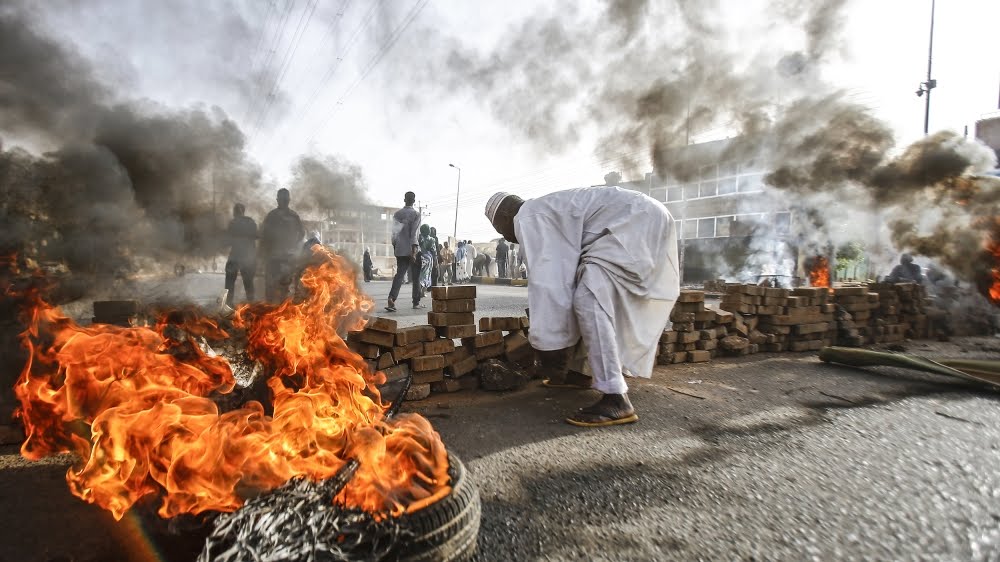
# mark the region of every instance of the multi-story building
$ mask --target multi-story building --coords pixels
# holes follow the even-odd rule
[[[775,197],[763,182],[764,170],[761,164],[752,159],[736,160],[726,158],[727,139],[677,148],[669,157],[678,162],[694,162],[694,171],[685,182],[673,177],[662,178],[648,172],[643,180],[620,183],[624,187],[637,190],[665,203],[678,224],[683,283],[696,283],[719,278],[757,282],[760,276],[771,275],[783,276],[782,283],[787,284],[802,274],[792,210],[782,198]]]
[[[324,244],[360,266],[365,248],[369,247],[374,267],[383,271],[390,271],[396,264],[391,240],[394,214],[397,208],[374,205],[353,205],[340,207],[329,212],[324,220],[318,221],[304,221],[306,230],[319,230]]]

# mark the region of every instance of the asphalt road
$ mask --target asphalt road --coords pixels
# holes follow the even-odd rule
[[[892,369],[862,371],[822,364],[811,354],[761,354],[753,356],[657,368],[650,380],[631,381],[631,396],[641,420],[632,426],[586,430],[565,424],[565,415],[597,398],[593,391],[551,391],[534,382],[526,389],[512,393],[461,392],[404,405],[429,417],[449,448],[467,462],[484,498],[479,560],[800,560],[867,559],[890,560],[1000,560],[1000,402],[994,392],[945,382],[941,378]],[[70,496],[63,479],[67,458],[30,464],[9,447],[0,450],[0,491],[8,509],[0,511],[0,560],[71,560],[146,559],[155,552],[134,518],[115,525],[108,515]],[[1000,358],[1000,339],[974,338],[951,343],[908,342],[908,351],[936,356]],[[480,286],[480,314],[516,315],[526,304],[526,289]],[[211,302],[217,275],[185,280],[183,291],[165,281],[155,288],[162,294],[183,294],[195,301]],[[405,323],[423,323],[423,312],[400,308],[396,318]],[[375,282],[364,287],[381,307],[388,282]]]

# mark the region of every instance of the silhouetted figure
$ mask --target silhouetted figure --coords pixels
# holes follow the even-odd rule
[[[364,279],[366,283],[372,281],[373,277],[373,264],[370,253],[370,248],[366,247],[365,251],[363,255],[363,269]]]
[[[233,218],[227,229],[227,241],[230,246],[230,251],[228,259],[225,265],[225,287],[228,291],[225,304],[234,309],[235,285],[237,275],[241,275],[247,300],[252,302],[255,298],[254,278],[256,271],[256,250],[257,226],[254,220],[245,216],[245,206],[237,202],[233,208]]]
[[[419,282],[418,235],[421,224],[421,216],[419,211],[413,208],[415,197],[414,192],[406,192],[404,196],[404,206],[393,215],[393,230],[392,241],[397,262],[397,267],[388,298],[388,303],[385,309],[390,312],[396,312],[395,302],[404,279],[409,274],[413,289],[412,296],[414,309],[418,307],[422,296]]]
[[[498,278],[506,278],[507,276],[508,246],[502,237],[496,246],[496,260],[498,271]]]
[[[266,297],[269,302],[280,303],[288,297],[290,288],[294,280],[297,262],[301,251],[301,243],[305,233],[299,216],[289,208],[290,192],[282,187],[277,193],[277,201],[278,207],[269,213],[262,224],[260,233],[261,243],[260,249],[266,261],[265,282]]]
[[[905,253],[901,256],[899,265],[895,266],[888,276],[884,279],[888,283],[905,283],[910,282],[923,283],[924,278],[919,265],[913,263],[913,257],[909,254]]]

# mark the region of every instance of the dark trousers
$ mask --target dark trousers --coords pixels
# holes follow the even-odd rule
[[[370,282],[373,278],[372,267],[370,266],[366,266],[363,268],[364,276],[364,281],[366,282]]]
[[[451,282],[454,283],[457,278],[457,261],[456,261],[451,264]]]
[[[285,258],[276,259],[272,258],[267,260],[265,275],[265,295],[268,302],[275,303],[280,303],[286,300],[289,296],[290,289],[293,281],[293,265],[289,259]]]
[[[394,304],[399,294],[404,278],[408,271],[412,282],[413,289],[412,294],[413,305],[416,306],[420,302],[422,295],[419,281],[420,275],[419,271],[420,265],[419,260],[414,260],[409,256],[396,256],[397,262],[397,267],[388,298],[390,302]]]
[[[225,288],[228,292],[226,299],[226,304],[233,309],[234,305],[234,297],[235,283],[238,275],[242,276],[247,301],[252,301],[255,299],[254,278],[256,271],[256,262],[242,263],[232,260],[228,260],[225,265]]]
[[[507,263],[507,259],[497,259],[498,275],[499,278],[507,278],[507,269],[506,271]]]

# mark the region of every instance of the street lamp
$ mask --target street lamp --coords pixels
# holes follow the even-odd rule
[[[931,77],[933,48],[935,0],[932,0],[930,27],[930,34],[928,56],[927,77],[927,81],[920,84],[916,94],[919,97],[926,94],[925,105],[924,134],[927,135],[929,130],[929,117],[931,94],[931,90],[937,86],[937,81]]]
[[[455,219],[453,235],[454,238],[457,242],[457,227],[458,211],[459,199],[461,176],[461,168],[450,163],[449,166],[458,170],[458,178],[456,192],[456,200]]]

